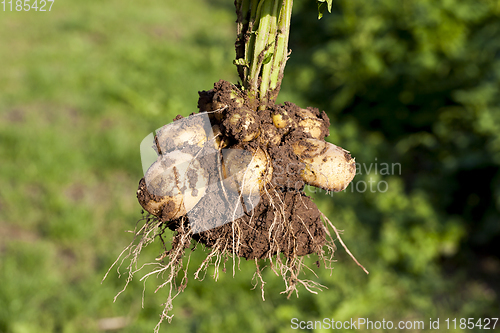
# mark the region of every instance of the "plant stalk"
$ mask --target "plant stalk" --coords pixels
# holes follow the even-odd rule
[[[243,89],[247,91],[248,98],[253,109],[258,110],[266,109],[268,105],[274,104],[279,92],[288,55],[288,43],[293,0],[235,0],[237,19],[237,37],[235,45],[236,53],[236,58],[235,62]]]

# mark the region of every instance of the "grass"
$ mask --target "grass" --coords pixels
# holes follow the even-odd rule
[[[115,275],[100,286],[104,273],[130,239],[125,230],[132,229],[140,216],[140,207],[134,197],[141,171],[139,143],[149,132],[170,121],[177,114],[196,112],[197,90],[208,89],[220,78],[233,79],[231,61],[232,17],[225,9],[209,7],[205,2],[190,9],[184,2],[127,4],[118,1],[102,2],[56,2],[51,12],[4,12],[0,26],[0,39],[6,47],[0,48],[0,143],[0,177],[2,185],[0,191],[1,268],[0,332],[95,331],[98,327],[98,320],[103,317],[124,316],[131,318],[130,331],[155,327],[162,295],[147,297],[146,310],[141,310],[141,283],[133,283],[131,290],[114,305],[111,301],[124,282]],[[208,11],[221,23],[217,26],[196,18]],[[148,251],[153,258],[159,248]],[[206,34],[210,30],[215,33],[215,38]]]

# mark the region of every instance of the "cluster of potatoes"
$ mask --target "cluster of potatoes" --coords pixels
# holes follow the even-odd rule
[[[155,135],[155,149],[158,154],[157,161],[151,165],[140,184],[138,191],[138,199],[143,208],[152,214],[169,220],[181,217],[194,207],[203,197],[210,182],[210,173],[203,168],[197,153],[205,147],[221,152],[222,177],[228,181],[223,184],[241,195],[261,195],[267,186],[272,183],[273,171],[280,162],[272,158],[270,151],[287,150],[303,166],[299,172],[304,183],[330,191],[343,191],[352,180],[355,174],[355,161],[346,150],[325,141],[324,137],[328,135],[329,120],[325,114],[313,109],[303,109],[289,103],[259,110],[255,107],[249,106],[245,95],[233,85],[223,81],[215,85],[214,89],[207,92],[200,92],[199,113],[164,126]],[[208,117],[209,121],[204,122],[199,119]]]

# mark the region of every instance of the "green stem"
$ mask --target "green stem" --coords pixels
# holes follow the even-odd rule
[[[281,7],[280,16],[280,20],[278,25],[278,29],[279,33],[277,34],[276,49],[275,56],[273,60],[273,71],[271,75],[270,87],[272,91],[278,89],[278,93],[281,84],[281,80],[283,76],[285,65],[288,58],[288,43],[291,19],[292,7],[292,1],[285,1],[284,6]]]
[[[249,49],[252,54],[252,58],[250,59],[250,71],[248,77],[248,82],[249,94],[256,97],[258,90],[259,75],[264,57],[264,51],[265,51],[268,38],[270,22],[270,13],[272,6],[272,0],[261,0],[257,9],[257,13],[256,22],[258,22],[258,28],[255,34],[255,39],[253,49]]]
[[[235,61],[243,87],[246,91],[252,106],[255,110],[264,109],[270,104],[274,104],[279,91],[288,54],[288,41],[293,0],[238,0],[235,2],[237,13],[237,29],[236,52],[237,60]]]
[[[261,100],[260,107],[264,109],[267,104],[268,96],[269,82],[271,74],[273,63],[272,58],[275,54],[275,49],[276,45],[273,39],[276,35],[277,31],[277,27],[278,5],[279,0],[274,0],[272,11],[269,17],[269,26],[262,27],[264,29],[268,28],[266,43],[266,49],[264,50],[262,67],[261,76],[260,92],[259,92]]]

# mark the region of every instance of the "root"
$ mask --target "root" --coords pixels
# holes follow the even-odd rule
[[[320,211],[321,216],[327,221],[332,228],[336,234],[339,241],[349,255],[358,266],[361,267],[366,274],[370,274],[369,273],[364,266],[360,264],[354,256],[349,250],[342,240],[340,236],[339,232],[336,228],[326,216],[321,212]]]
[[[202,272],[206,273],[208,267],[211,263],[215,257],[215,267],[213,279],[217,282],[219,275],[219,269],[221,260],[223,255],[225,251],[221,251],[221,247],[223,242],[218,240],[216,244],[211,251],[203,261],[194,274],[194,278],[201,281],[204,279],[204,275],[201,279],[199,275],[201,271]]]
[[[144,308],[144,293],[146,280],[153,275],[164,278],[166,276],[163,283],[156,288],[155,293],[167,285],[169,289],[166,303],[162,304],[164,308],[161,314],[160,319],[154,331],[158,332],[161,323],[166,319],[170,322],[174,316],[167,315],[173,307],[173,300],[186,288],[188,279],[188,270],[190,258],[190,253],[187,257],[186,264],[182,264],[185,256],[185,250],[191,242],[192,233],[183,226],[187,223],[182,223],[172,241],[172,248],[168,251],[162,236],[169,226],[150,214],[145,215],[137,222],[146,221],[140,229],[134,231],[134,240],[123,250],[104,276],[103,281],[108,275],[112,268],[120,262],[117,268],[118,275],[121,276],[120,269],[126,259],[130,260],[127,269],[128,275],[123,289],[114,297],[114,301],[124,292],[129,284],[132,280],[134,275],[147,266],[156,266],[156,268],[143,276],[140,280],[144,284],[142,300],[142,305]],[[138,268],[138,260],[142,249],[153,242],[156,238],[160,238],[164,249],[164,253],[160,257],[156,258],[157,262],[147,263]],[[176,283],[176,278],[182,270],[184,274],[179,284]],[[162,262],[166,258],[167,264]]]
[[[169,250],[164,240],[164,231],[175,226],[161,221],[156,217],[145,213],[138,222],[146,221],[143,225],[135,227],[133,241],[123,250],[104,276],[103,281],[115,265],[119,275],[121,267],[128,258],[129,262],[127,269],[127,279],[123,288],[115,297],[114,301],[124,292],[135,274],[148,265],[154,268],[139,279],[144,285],[142,303],[144,307],[144,293],[146,280],[153,275],[164,280],[156,288],[155,293],[163,288],[168,288],[167,298],[154,332],[158,332],[162,321],[171,322],[173,315],[169,314],[173,307],[173,301],[187,286],[191,252],[185,253],[192,241],[193,233],[186,218],[175,221],[176,230]],[[286,208],[285,194],[272,187],[266,187],[263,195],[268,199],[269,209],[274,212],[273,220],[267,231],[269,247],[264,258],[254,258],[256,270],[251,280],[254,290],[260,285],[261,297],[265,301],[265,282],[262,272],[268,265],[272,272],[283,279],[285,288],[281,293],[290,298],[292,294],[299,296],[299,286],[315,295],[327,287],[313,280],[304,278],[302,274],[308,272],[318,278],[313,269],[305,264],[303,256],[297,254],[298,236],[288,215],[293,212]],[[234,276],[236,268],[240,263],[240,247],[250,245],[240,243],[242,228],[247,228],[257,231],[252,223],[256,218],[252,209],[252,215],[246,220],[238,219],[232,222],[210,247],[210,251],[194,272],[194,278],[201,281],[205,278],[209,266],[214,266],[213,280],[217,281],[220,275],[221,263],[226,273],[225,265],[228,260],[232,260]],[[299,228],[295,223],[295,228],[304,229],[300,237],[307,237],[318,256],[317,267],[322,261],[324,268],[333,270],[334,256],[336,249],[334,241],[337,239],[354,261],[368,274],[367,270],[357,261],[340,237],[340,232],[324,214],[319,212],[324,222],[320,224],[326,238],[317,238],[317,231],[311,231],[302,217],[298,218]],[[156,238],[160,239],[164,252],[152,263],[147,263],[138,268],[138,259],[142,249],[153,242]],[[310,207],[297,195],[296,204]],[[280,244],[287,244],[285,249],[280,248]],[[331,233],[330,229],[334,229],[335,237]]]
[[[127,267],[128,275],[124,288],[114,297],[114,303],[118,296],[125,291],[128,285],[133,280],[133,275],[139,271],[145,266],[150,264],[145,264],[139,268],[138,268],[137,264],[139,256],[143,248],[152,243],[157,235],[159,234],[161,222],[155,217],[149,214],[143,213],[143,217],[138,222],[138,223],[145,220],[147,222],[137,231],[137,225],[134,233],[134,238],[130,244],[123,250],[115,261],[110,267],[100,283],[102,283],[106,278],[113,267],[120,261],[120,263],[117,267],[117,272],[120,278],[121,274],[119,271],[125,260],[130,258],[130,262]],[[138,238],[140,238],[138,244],[134,244]],[[127,253],[123,258],[121,257],[126,253]]]
[[[256,271],[253,276],[252,279],[253,286],[252,290],[254,290],[258,285],[260,281],[261,287],[261,296],[263,301],[265,301],[265,297],[264,294],[265,294],[264,290],[264,286],[266,282],[263,279],[261,272],[262,271],[259,266],[258,261],[259,260],[255,259]]]

